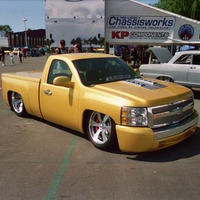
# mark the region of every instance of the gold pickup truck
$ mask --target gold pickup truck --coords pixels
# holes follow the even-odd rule
[[[69,54],[53,55],[49,57],[43,71],[35,71],[11,73],[2,73],[2,85],[3,97],[6,102],[18,116],[33,115],[80,132],[86,133],[95,147],[104,150],[118,146],[121,151],[126,152],[139,152],[154,151],[179,143],[191,135],[195,131],[198,121],[198,114],[194,107],[193,92],[189,89],[179,85],[149,78],[143,79],[121,59],[112,55],[93,53],[82,53],[78,54]]]

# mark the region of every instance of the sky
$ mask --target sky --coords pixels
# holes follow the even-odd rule
[[[25,30],[26,29],[24,28],[33,30],[38,29],[45,29],[45,4],[44,0],[0,0],[1,13],[0,24],[1,25],[9,25],[13,32],[20,32]],[[140,2],[147,4],[153,4],[158,2],[158,0],[137,0]],[[92,10],[92,4],[88,5]],[[25,22],[22,20],[24,19],[28,20]],[[90,1],[95,2],[95,0]],[[46,0],[49,1],[53,1],[51,0]],[[59,2],[59,0],[55,1]]]

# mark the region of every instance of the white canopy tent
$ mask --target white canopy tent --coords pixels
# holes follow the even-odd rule
[[[108,48],[108,44],[119,44],[128,45],[132,44],[149,45],[153,45],[194,44],[200,44],[200,23],[199,21],[184,17],[164,10],[132,0],[105,0],[105,41]]]

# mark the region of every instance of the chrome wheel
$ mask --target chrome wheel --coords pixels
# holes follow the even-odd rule
[[[16,93],[17,92],[12,92],[11,95],[11,103],[13,111],[19,116],[24,116],[26,114],[26,110],[24,106],[23,100],[20,94]]]
[[[91,141],[94,145],[96,147],[104,150],[109,148],[112,147],[115,142],[115,128],[113,120],[107,115],[97,112],[92,112],[92,113],[90,116],[88,126],[88,135]]]

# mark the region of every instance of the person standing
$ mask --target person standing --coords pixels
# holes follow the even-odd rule
[[[61,54],[61,52],[60,48],[55,48],[54,53],[57,54]]]
[[[65,44],[65,40],[61,39],[63,40],[60,40],[60,53],[62,54],[66,54],[67,52],[67,50],[65,46],[66,42]]]
[[[138,67],[138,60],[139,58],[137,52],[137,46],[135,46],[133,52],[132,51],[133,61],[133,68]],[[137,65],[136,66],[136,64],[137,64]]]
[[[25,60],[27,56],[27,52],[25,48],[22,48],[23,60]]]
[[[9,52],[11,64],[12,65],[16,64],[14,62],[14,53],[12,49],[10,53]]]
[[[4,48],[0,48],[0,60],[2,63],[2,68],[5,64],[5,53],[3,49]]]
[[[20,60],[20,63],[22,63],[22,60],[23,54],[21,50],[21,48],[18,49],[18,54],[17,55]]]
[[[128,62],[128,58],[130,57],[128,54],[128,48],[126,47],[125,46],[122,52],[122,59],[126,62]]]
[[[74,45],[74,53],[81,53],[82,51],[82,49],[81,44],[77,43]]]

